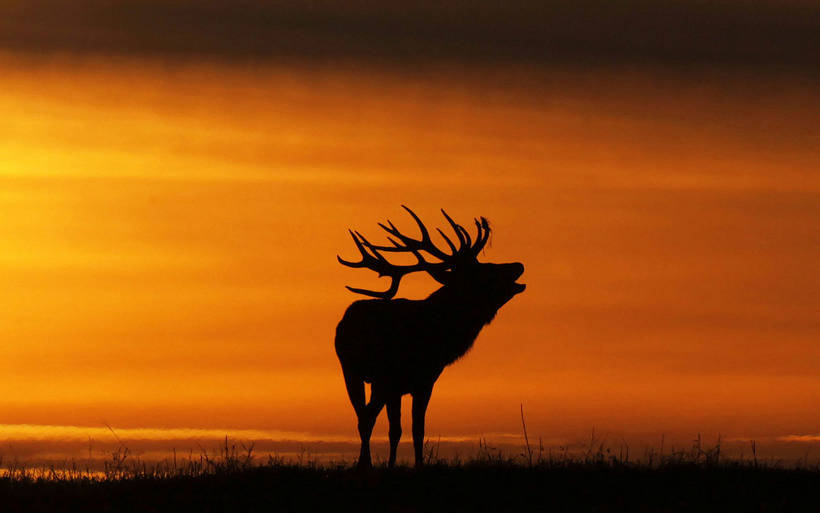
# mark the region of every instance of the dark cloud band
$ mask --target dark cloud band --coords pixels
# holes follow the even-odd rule
[[[13,51],[123,54],[217,58],[328,60],[342,58],[382,61],[452,61],[488,63],[494,62],[668,65],[718,65],[788,69],[811,73],[820,55],[820,5],[766,2],[661,2],[639,1],[615,2],[593,1],[571,2],[451,2],[444,6],[428,2],[413,3],[315,2],[305,5],[276,2],[207,2],[126,0],[77,4],[63,1],[26,2],[24,6],[0,5],[0,48]]]

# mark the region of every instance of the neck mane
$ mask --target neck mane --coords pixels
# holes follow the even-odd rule
[[[482,328],[493,320],[499,308],[491,306],[484,296],[473,291],[456,289],[448,286],[443,286],[434,292],[425,300],[436,316],[446,320],[442,325],[444,332],[440,342],[444,366],[448,365],[461,357],[469,351]]]

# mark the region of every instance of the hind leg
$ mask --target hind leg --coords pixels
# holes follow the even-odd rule
[[[385,404],[384,400],[378,392],[377,388],[372,388],[371,398],[369,403],[365,403],[365,384],[363,379],[357,375],[343,370],[346,387],[351,402],[358,419],[358,427],[361,443],[360,454],[358,462],[359,468],[368,468],[372,467],[370,448],[370,440],[375,421]]]
[[[347,371],[343,368],[344,379],[348,395],[357,417],[360,417],[366,405],[365,400],[365,395],[364,380],[358,376],[352,373]]]
[[[389,423],[389,434],[390,450],[388,463],[388,467],[391,468],[395,466],[397,449],[402,432],[401,423],[401,395],[396,395],[387,400],[386,406]]]
[[[371,387],[371,397],[369,402],[364,408],[362,413],[359,417],[358,428],[361,441],[361,447],[358,467],[365,469],[372,467],[370,448],[370,439],[377,417],[385,405],[385,400],[375,387]]]

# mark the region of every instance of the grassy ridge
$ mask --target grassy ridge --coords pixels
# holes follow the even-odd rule
[[[105,481],[69,480],[0,481],[0,501],[3,511],[109,511],[126,512],[165,511],[389,511],[404,512],[427,511],[676,511],[698,512],[711,511],[820,511],[820,474],[816,471],[727,465],[714,467],[680,466],[663,468],[596,466],[536,467],[497,465],[436,465],[417,472],[407,468],[390,471],[382,469],[363,474],[350,469],[290,466],[260,467],[233,473],[215,473],[196,477],[182,476],[167,478],[131,478]]]
[[[742,512],[820,511],[820,470],[816,467],[787,467],[750,461],[721,461],[702,452],[672,454],[651,463],[633,463],[602,451],[577,457],[509,458],[487,452],[465,462],[437,461],[418,471],[405,467],[359,472],[347,465],[296,464],[270,459],[262,465],[254,464],[250,451],[241,454],[226,447],[223,454],[178,466],[118,465],[116,456],[106,475],[92,477],[78,473],[11,471],[0,479],[0,511],[210,512],[301,511],[479,512],[532,511],[581,512],[631,511],[638,512]]]

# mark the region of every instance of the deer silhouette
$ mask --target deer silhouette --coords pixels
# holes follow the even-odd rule
[[[525,269],[521,263],[492,264],[478,262],[478,256],[488,242],[491,230],[487,218],[474,219],[477,233],[474,243],[467,229],[457,223],[442,209],[442,213],[454,231],[458,245],[439,228],[438,232],[449,248],[449,253],[436,246],[424,224],[412,210],[403,206],[416,222],[421,233],[420,240],[404,235],[390,222],[378,225],[387,232],[390,245],[373,245],[358,231],[349,231],[362,258],[357,263],[337,257],[339,262],[348,267],[369,269],[392,279],[389,289],[383,292],[347,287],[352,292],[377,299],[355,301],[349,306],[336,329],[335,348],[341,365],[348,394],[357,416],[361,447],[358,463],[359,468],[371,468],[370,439],[376,419],[385,405],[387,409],[390,447],[388,466],[395,466],[397,448],[401,435],[401,397],[407,393],[412,395],[412,430],[416,467],[422,466],[426,411],[434,385],[444,368],[457,360],[470,349],[482,328],[493,320],[499,308],[525,289],[525,285],[516,282]],[[394,299],[402,276],[422,270],[443,285],[424,300]],[[391,254],[411,254],[418,262],[408,265],[394,265],[384,255]],[[370,401],[365,400],[365,383],[371,383]]]

